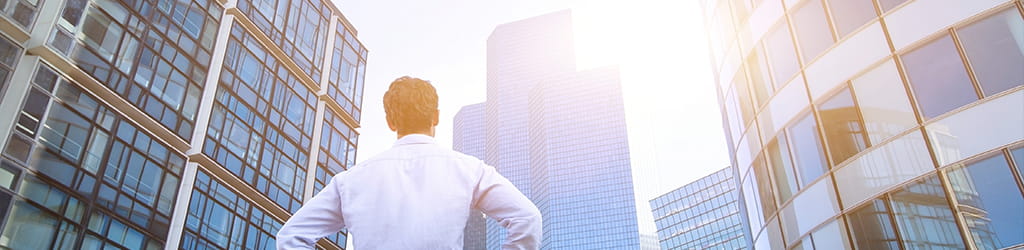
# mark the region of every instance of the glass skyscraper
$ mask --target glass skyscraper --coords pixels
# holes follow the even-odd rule
[[[1015,0],[759,0],[703,1],[720,101],[734,166],[739,168],[739,186],[756,249],[1000,249],[1024,246],[1024,86],[1024,4]]]
[[[0,132],[0,223],[0,248],[19,249],[274,249],[274,236],[282,223],[335,174],[354,164],[367,51],[356,38],[356,32],[336,7],[322,0],[224,1],[177,0],[12,0],[0,2]],[[341,232],[318,243],[322,249],[344,249],[347,236]]]
[[[660,242],[661,249],[749,249],[749,239],[746,233],[745,216],[740,209],[739,194],[733,168],[728,167],[723,169],[655,198],[650,201]]]
[[[488,40],[488,73],[487,100],[484,105],[484,159],[536,203],[544,218],[543,249],[638,249],[640,244],[621,89],[618,68],[608,67],[576,72],[571,13],[566,10],[497,26]],[[492,220],[488,220],[487,249],[498,249],[505,238],[503,229]]]
[[[453,136],[453,150],[478,158],[483,159],[485,154],[484,113],[484,103],[478,103],[476,104],[468,105],[461,108],[454,117]],[[487,239],[486,240],[487,232],[486,219],[480,211],[475,210],[470,212],[470,216],[464,230],[463,249],[470,250],[475,250],[486,249]]]

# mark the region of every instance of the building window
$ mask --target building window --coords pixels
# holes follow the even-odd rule
[[[202,91],[211,58],[213,45],[221,15],[221,8],[216,1],[166,1],[154,4],[149,1],[135,1],[131,4],[117,1],[97,1],[93,2],[74,0],[64,2],[63,10],[49,44],[72,60],[75,65],[182,138],[188,138],[192,135]]]
[[[998,153],[954,169],[947,173],[953,192],[959,203],[959,209],[974,240],[974,244],[983,249],[1000,249],[1024,243],[1024,217],[1024,198],[1020,192],[1004,154]]]
[[[777,85],[782,86],[799,71],[799,64],[789,30],[784,20],[778,24],[765,36],[764,44],[767,57],[772,69],[772,73],[774,81]]]
[[[776,138],[768,143],[767,148],[768,159],[770,163],[775,181],[778,195],[778,203],[783,205],[797,190],[797,185],[793,168],[793,164],[789,152],[789,146],[784,131]]]
[[[9,145],[20,145],[18,150],[8,149],[3,160],[4,172],[13,173],[5,176],[7,183],[17,183],[19,198],[32,202],[21,203],[24,209],[36,209],[53,217],[56,224],[44,234],[31,227],[5,230],[5,234],[28,230],[40,235],[51,235],[48,240],[33,240],[44,248],[66,247],[83,237],[87,243],[101,247],[105,245],[137,249],[147,247],[161,248],[168,232],[185,158],[125,120],[74,85],[57,76],[48,66],[41,65],[37,70],[30,96],[41,95],[39,101],[29,101],[26,105],[34,105],[44,111],[31,116],[23,111],[22,119],[39,119],[35,129],[15,129],[21,133],[13,133]],[[7,226],[18,225],[19,221],[8,221]],[[77,232],[87,228],[83,236]],[[87,210],[92,211],[87,215],[82,214]],[[45,88],[53,89],[53,95]]]
[[[804,63],[807,64],[831,46],[834,42],[821,0],[810,0],[804,5],[798,8],[792,15],[795,32],[800,46]]]
[[[827,0],[838,35],[841,38],[847,36],[855,30],[863,26],[877,16],[874,5],[871,1],[859,0],[854,1],[844,0]]]
[[[12,20],[19,25],[26,31],[31,29],[38,11],[37,8],[44,2],[41,0],[5,0],[0,2],[0,14]]]
[[[281,49],[286,54],[318,85],[321,79],[321,69],[325,52],[329,22],[327,18],[331,16],[331,9],[326,5],[308,0],[240,0],[237,8],[243,13]]]
[[[879,7],[880,7],[883,13],[887,12],[900,5],[907,1],[908,0],[878,0]]]
[[[203,153],[258,190],[286,210],[294,212],[299,208],[304,191],[306,174],[314,123],[316,96],[280,63],[267,53],[258,42],[240,26],[235,24],[232,28],[219,83]]]
[[[764,162],[765,161],[763,155],[758,155],[753,164],[754,180],[757,186],[760,203],[759,205],[765,220],[777,211],[776,208],[773,189],[771,183],[769,172]],[[753,210],[757,208],[749,208]]]
[[[847,215],[851,232],[853,238],[853,242],[857,249],[900,249],[894,226],[892,220],[890,211],[885,200],[880,199],[869,202],[868,204],[854,210]]]
[[[891,194],[892,210],[901,236],[901,240],[904,246],[909,249],[932,249],[936,248],[949,249],[964,249],[965,247],[959,231],[942,185],[939,180],[938,176],[933,175],[922,180],[915,181],[899,190]]]
[[[1006,10],[957,30],[958,35],[979,84],[985,96],[990,96],[1017,86],[1024,85],[1024,74],[1021,69],[1024,69],[1024,20],[1016,8],[1010,8]]]
[[[827,143],[828,142],[830,154],[834,163],[838,165],[850,157],[869,147],[864,125],[856,105],[849,89],[844,88],[843,90],[820,105],[818,107]]]
[[[275,245],[275,236],[283,224],[272,217],[224,185],[214,180],[206,172],[198,171],[189,205],[180,247],[186,249],[272,249]]]
[[[12,74],[16,66],[22,52],[21,48],[13,42],[9,40],[4,36],[0,36],[0,101],[2,101],[5,93]]]
[[[857,104],[863,117],[868,136],[872,145],[877,145],[890,138],[916,126],[917,122],[914,112],[906,93],[902,78],[892,60],[888,60],[851,81],[851,88],[857,93],[864,93],[856,96]]]
[[[332,58],[327,93],[347,112],[358,122],[360,118],[361,104],[362,98],[363,80],[365,73],[366,55],[365,50],[359,42],[355,40],[354,34],[343,25],[337,25],[337,29],[335,33],[335,43],[333,47]]]
[[[757,106],[758,107],[764,106],[772,95],[774,93],[770,77],[767,66],[761,51],[760,46],[757,46],[747,59],[747,71],[750,75],[751,84],[755,94]],[[775,86],[779,86],[785,83],[776,83]]]
[[[812,182],[816,179],[824,174],[829,168],[824,156],[816,121],[811,113],[807,113],[791,126],[787,130],[790,137],[790,143],[796,168],[799,176],[801,185],[805,185]]]
[[[902,56],[904,67],[924,119],[930,119],[977,100],[978,98],[965,69],[952,39],[948,36],[943,36],[907,53]]]

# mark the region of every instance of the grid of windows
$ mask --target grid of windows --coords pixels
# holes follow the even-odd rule
[[[239,10],[243,13],[287,55],[297,64],[298,68],[302,70],[318,84],[321,77],[321,67],[324,57],[329,23],[328,19],[331,15],[331,10],[327,5],[321,4],[319,0],[242,0],[237,2]]]
[[[22,52],[21,48],[12,41],[3,36],[0,36],[0,101],[2,101],[12,74],[16,66]]]
[[[0,2],[0,15],[1,15],[12,20],[26,30],[28,30],[32,28],[38,12],[38,7],[42,4],[43,0],[8,0]]]
[[[617,68],[600,68],[587,71],[577,72],[566,77],[556,78],[535,86],[529,91],[528,116],[528,143],[531,198],[544,216],[544,237],[540,247],[547,249],[609,249],[634,247],[640,244],[637,217],[626,137],[625,120]]]
[[[320,149],[313,187],[314,194],[319,193],[330,181],[334,175],[346,170],[355,165],[356,153],[356,148],[358,136],[354,129],[348,127],[334,111],[330,109],[325,109],[325,113],[323,131],[321,138]],[[342,232],[327,237],[328,240],[343,248],[346,246],[346,233]]]
[[[756,247],[808,249],[1003,248],[1024,245],[1020,230],[1005,223],[1024,224],[1018,212],[1024,202],[1016,151],[1024,139],[1023,76],[1024,42],[1019,31],[1024,25],[1024,8],[1019,1],[972,2],[956,8],[921,0],[881,0],[847,1],[830,0],[762,1],[706,1],[710,38],[719,51],[712,53],[719,75],[733,80],[720,82],[724,113],[739,170],[741,189]],[[834,209],[795,214],[810,200],[833,205]],[[944,19],[909,20],[907,16],[944,11],[956,12]],[[774,105],[777,98],[802,99],[811,106]],[[766,67],[776,88],[763,83]],[[784,95],[789,88],[799,89],[800,95]],[[834,195],[820,195],[817,190],[834,190]],[[930,22],[946,22],[929,31]],[[748,23],[753,36],[744,33]],[[801,115],[780,117],[776,113]],[[997,207],[992,200],[1007,203]],[[777,23],[770,28],[760,23]]]
[[[258,190],[286,210],[293,212],[298,210],[304,190],[306,168],[314,123],[316,96],[302,84],[282,65],[261,48],[258,42],[236,23],[232,28],[219,85],[203,152],[221,165]]]
[[[337,25],[337,29],[335,33],[335,43],[332,50],[332,60],[330,68],[329,83],[327,89],[327,94],[335,101],[358,122],[361,116],[361,104],[364,80],[367,51],[358,41],[354,39],[355,35],[343,25]]]
[[[197,174],[190,202],[181,245],[181,249],[273,249],[276,243],[275,236],[278,230],[282,227],[283,223],[274,218],[204,172],[200,170]]]
[[[110,1],[88,1],[77,0],[64,2],[57,28],[49,41],[50,45],[66,55],[80,68],[182,138],[189,138],[194,129],[203,82],[206,78],[222,10],[217,1],[188,1],[142,0],[130,2]]]
[[[728,167],[656,198],[650,201],[662,249],[706,249],[710,248],[733,249],[745,249],[749,240],[745,232],[739,207],[739,195],[736,189],[738,185],[733,177],[734,168]]]
[[[333,110],[326,109],[324,121],[323,132],[321,137],[320,152],[317,162],[318,167],[314,185],[314,193],[318,193],[329,181],[336,174],[342,172],[355,165],[357,139],[358,141],[358,135],[355,130],[347,126]]]
[[[13,203],[2,235],[4,247],[14,248],[97,249],[105,247],[139,249],[161,248],[166,238],[185,158],[149,136],[46,66],[41,64],[37,70],[17,125],[4,152],[3,166],[0,170],[0,184],[11,193],[0,192],[1,208]]]
[[[232,11],[221,5],[226,1],[179,0],[0,0],[0,18],[10,23],[0,33],[0,95],[17,102],[0,119],[8,119],[11,126],[0,138],[0,249],[161,249],[168,247],[195,249],[273,249],[273,235],[282,224],[275,220],[299,209],[307,184],[319,191],[334,174],[354,165],[363,83],[368,50],[356,38],[356,31],[328,0],[252,0],[230,1],[237,8]],[[179,191],[189,158],[200,171],[195,190]],[[317,248],[344,249],[347,231],[330,236]],[[182,155],[192,136],[201,136],[201,157]],[[218,183],[246,183],[256,192],[239,194]],[[139,115],[160,124],[155,127],[140,126],[127,116]],[[320,122],[315,106],[322,100],[331,105]],[[324,79],[331,79],[336,93],[319,96],[317,91],[328,86]],[[178,203],[179,195],[191,195],[192,208]],[[312,138],[316,126],[324,122],[324,138]],[[41,41],[46,46],[24,47],[23,41]],[[335,75],[323,75],[327,62]],[[310,148],[315,139],[323,143],[320,148]],[[321,150],[318,159],[309,158],[314,150]],[[337,62],[323,61],[332,52]],[[327,44],[332,36],[337,38],[338,44]],[[336,19],[337,30],[329,28]]]

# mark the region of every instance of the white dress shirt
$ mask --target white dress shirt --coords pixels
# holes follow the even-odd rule
[[[471,209],[478,209],[497,221],[509,231],[503,249],[538,249],[542,234],[541,214],[536,206],[506,179],[480,160],[437,145],[432,137],[419,134],[410,134],[399,139],[392,148],[333,177],[327,186],[299,209],[277,233],[277,249],[312,249],[318,239],[346,228],[351,235],[356,250],[387,249],[462,249],[464,229]]]

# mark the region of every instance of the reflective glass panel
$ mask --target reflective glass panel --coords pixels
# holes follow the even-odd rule
[[[849,89],[845,89],[823,103],[818,107],[829,148],[833,160],[837,165],[868,147],[865,130],[858,111]]]
[[[21,49],[5,37],[0,36],[0,100],[2,100],[10,76],[13,72],[20,54],[21,54]]]
[[[893,61],[889,60],[859,77],[852,80],[852,87],[856,93],[863,93],[857,95],[856,99],[865,123],[865,127],[871,144],[877,144],[889,138],[917,125],[916,120],[899,73]]]
[[[824,9],[820,1],[809,1],[792,14],[795,30],[805,64],[807,64],[832,45],[833,41],[830,29],[826,18]]]
[[[875,200],[862,207],[852,211],[847,216],[849,223],[854,245],[859,249],[900,249],[898,241],[889,210],[884,200]]]
[[[949,171],[947,175],[955,195],[959,203],[959,210],[964,218],[974,240],[974,244],[983,249],[998,249],[1024,243],[1024,201],[1011,172],[1007,161],[1003,154],[999,153],[977,161]]]
[[[886,12],[907,1],[908,0],[878,0],[880,6],[883,12]]]
[[[825,226],[812,233],[813,243],[815,249],[850,249],[849,242],[842,217]]]
[[[788,143],[784,133],[769,143],[766,147],[776,185],[779,204],[781,204],[788,200],[797,191],[797,186],[792,162],[789,155],[788,148]]]
[[[961,59],[951,38],[947,35],[939,38],[905,54],[902,57],[905,70],[923,116],[928,119],[938,116],[978,99]]]
[[[800,181],[801,185],[805,183],[809,183],[821,176],[828,170],[828,165],[825,160],[819,135],[814,117],[811,113],[807,113],[788,129],[788,133],[791,137],[790,139],[794,160]]]
[[[999,97],[930,124],[926,128],[941,167],[960,160],[1019,140],[1024,139],[1024,114],[1024,91],[1019,91]]]
[[[757,107],[763,106],[774,92],[771,83],[771,79],[768,73],[768,71],[762,55],[760,47],[756,47],[747,59],[747,68],[750,75],[751,85],[757,100]]]
[[[799,63],[797,59],[796,54],[791,38],[789,30],[784,21],[776,25],[764,38],[765,48],[769,64],[771,65],[774,82],[779,83],[784,83],[795,74],[799,71]]]
[[[758,208],[760,201],[758,194],[757,185],[753,182],[755,181],[752,173],[753,169],[746,173],[746,177],[742,182],[742,193],[744,202],[746,207],[747,217],[749,221],[751,230],[755,231],[761,228],[765,220],[764,216]]]
[[[879,193],[896,185],[922,175],[935,168],[921,133],[916,131],[885,144],[880,145],[871,151],[853,160],[849,164],[838,169],[835,174],[841,197],[844,204],[855,204],[875,196]]]
[[[762,213],[766,218],[775,213],[776,211],[776,206],[774,202],[773,193],[774,193],[772,188],[767,167],[764,162],[763,155],[758,155],[753,164],[755,182],[758,187],[760,202],[760,208],[762,209]]]
[[[903,188],[891,194],[892,209],[904,246],[911,249],[964,249],[965,247],[942,185],[938,177],[933,175],[922,180],[918,180]]]
[[[831,179],[825,178],[824,180],[816,183],[812,186],[806,188],[799,195],[794,198],[792,203],[783,208],[780,214],[784,234],[788,242],[796,241],[800,236],[805,234],[815,227],[825,222],[840,212]]]
[[[1010,8],[987,18],[976,22],[958,30],[959,38],[974,71],[977,80],[986,96],[992,95],[1017,86],[1024,84],[1024,44],[1024,20],[1016,8]]]
[[[847,35],[851,32],[862,26],[877,16],[875,11],[874,4],[869,0],[828,0],[828,2],[836,29],[839,37],[843,37]]]
[[[764,109],[760,111],[758,116],[759,126],[764,137],[772,137],[788,123],[794,119],[809,106],[809,100],[806,95],[807,90],[802,77],[797,77],[778,92]]]

